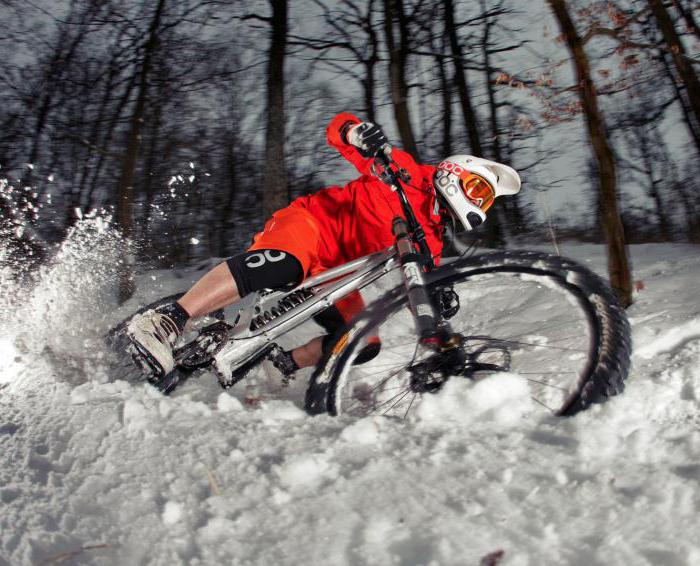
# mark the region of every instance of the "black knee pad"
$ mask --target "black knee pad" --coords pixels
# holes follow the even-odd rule
[[[241,297],[258,290],[265,289],[280,290],[298,285],[303,279],[302,266],[298,259],[289,253],[279,250],[264,249],[245,252],[232,257],[226,261],[236,283]]]

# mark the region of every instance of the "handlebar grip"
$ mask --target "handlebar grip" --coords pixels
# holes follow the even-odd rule
[[[393,163],[391,155],[393,149],[391,145],[387,143],[378,150],[374,157],[375,160],[380,162],[383,165],[387,165]]]

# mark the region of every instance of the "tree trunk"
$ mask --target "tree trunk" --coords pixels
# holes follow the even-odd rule
[[[126,108],[132,92],[136,85],[138,77],[135,72],[130,79],[115,109],[111,114],[111,118],[101,141],[98,159],[93,172],[89,190],[84,203],[85,209],[91,209],[95,204],[95,193],[101,184],[100,178],[103,168],[110,158],[108,153],[112,145],[115,132],[120,121],[124,110]]]
[[[152,215],[152,207],[156,192],[156,188],[153,185],[153,176],[158,164],[163,157],[162,153],[159,149],[160,133],[163,121],[163,104],[158,104],[154,110],[150,126],[149,141],[145,166],[145,173],[142,190],[145,196],[144,209],[140,237],[144,240],[148,237],[149,231],[149,226]],[[159,93],[155,96],[165,96],[165,89],[161,88]]]
[[[371,122],[376,122],[375,93],[376,83],[374,73],[375,66],[379,61],[379,41],[372,20],[374,0],[369,0],[367,8],[367,14],[366,18],[368,39],[371,49],[370,57],[364,61],[365,69],[365,77],[363,81],[365,104],[366,119]]]
[[[678,72],[679,77],[685,85],[690,106],[694,115],[696,124],[700,124],[700,81],[692,65],[687,56],[684,46],[675,29],[670,15],[666,9],[662,0],[647,0],[649,6],[657,22],[659,29],[670,52],[673,63]]]
[[[408,53],[408,36],[407,21],[403,6],[403,0],[384,0],[385,24],[385,32],[390,68],[390,85],[394,114],[404,150],[411,154],[419,162],[420,158],[410,119],[410,114],[408,106],[408,85],[406,81],[406,64]],[[398,19],[399,29],[399,42],[397,46],[394,36],[394,18]]]
[[[666,74],[674,88],[688,130],[699,156],[700,156],[700,123],[696,123],[688,98],[688,93],[683,89],[679,79],[669,63],[667,54],[663,51],[661,51],[658,58],[663,65]]]
[[[494,86],[491,80],[493,71],[491,66],[489,45],[492,23],[488,17],[483,24],[482,49],[486,87],[489,110],[489,120],[490,130],[489,143],[490,153],[489,157],[499,162],[503,161],[500,142],[500,132]],[[517,194],[512,196],[507,200],[497,199],[490,212],[490,219],[485,231],[488,244],[493,247],[501,247],[505,244],[504,229],[508,224],[510,217],[508,206],[512,201],[518,198]],[[483,0],[480,2],[482,13],[486,13],[487,9]]]
[[[686,221],[686,235],[690,242],[695,243],[700,243],[700,222],[698,218],[696,203],[691,198],[687,190],[684,182],[680,181],[675,183],[674,189],[680,196]]]
[[[681,0],[673,0],[673,5],[674,5],[685,22],[688,30],[694,34],[699,41],[700,39],[700,28],[695,20],[693,13],[693,6],[687,8]]]
[[[136,104],[130,120],[126,151],[122,164],[120,176],[117,187],[118,200],[117,205],[117,215],[124,239],[125,245],[120,272],[119,291],[119,298],[122,303],[132,296],[135,289],[131,253],[129,249],[129,241],[133,232],[133,184],[141,137],[148,91],[148,78],[151,66],[151,61],[158,44],[158,33],[165,0],[159,0],[148,31],[148,39],[144,47],[144,52],[140,72]]]
[[[88,182],[88,178],[92,169],[94,169],[93,157],[98,146],[101,129],[108,111],[111,94],[114,87],[114,83],[117,73],[117,66],[112,61],[110,68],[104,87],[104,89],[97,114],[94,119],[85,154],[83,161],[83,168],[79,183],[77,192],[72,195],[71,203],[68,208],[68,215],[72,216],[73,209],[80,207],[87,191]],[[71,216],[66,223],[66,229],[72,224],[72,217]]]
[[[632,284],[630,267],[627,254],[623,224],[618,209],[617,194],[616,167],[613,153],[609,143],[602,113],[598,107],[597,94],[591,76],[589,62],[580,37],[570,16],[565,0],[547,0],[558,22],[572,56],[579,91],[579,95],[586,121],[589,137],[597,164],[599,176],[600,212],[608,249],[608,266],[611,284],[624,307],[632,305]]]
[[[446,34],[443,34],[435,61],[438,71],[442,101],[443,122],[441,148],[441,157],[446,158],[452,154],[452,96],[453,82],[448,73],[443,55],[447,50],[447,43]]]
[[[376,119],[375,98],[375,88],[374,67],[378,60],[371,59],[365,63],[365,77],[362,81],[363,85],[365,104],[365,113],[367,121],[375,123]]]
[[[230,242],[230,230],[234,209],[235,198],[237,193],[237,145],[236,132],[231,129],[227,134],[226,167],[226,173],[228,188],[222,212],[220,223],[219,256],[224,257],[228,255]]]
[[[454,8],[452,0],[443,0],[445,24],[449,38],[455,70],[455,78],[466,129],[468,134],[471,152],[477,156],[482,156],[483,154],[476,113],[471,98],[471,93],[468,84],[462,54],[462,49],[458,39],[454,18]]]
[[[289,200],[285,154],[285,85],[284,68],[288,26],[288,0],[269,0],[273,11],[271,19],[271,40],[267,72],[267,116],[264,178],[263,183],[263,216],[267,218],[288,204]]]
[[[658,227],[663,241],[671,241],[672,237],[672,227],[666,215],[666,204],[662,197],[659,186],[663,179],[663,170],[657,175],[656,165],[657,159],[653,152],[653,148],[649,145],[657,145],[660,135],[656,128],[649,130],[645,128],[640,128],[636,136],[636,141],[640,154],[643,168],[648,180],[648,193],[654,204],[654,210],[657,220]]]
[[[483,23],[482,50],[482,54],[484,66],[485,82],[489,109],[490,137],[490,144],[491,154],[489,157],[499,162],[503,161],[500,143],[500,131],[498,119],[498,110],[495,93],[494,85],[491,79],[493,72],[490,56],[489,45],[492,23],[490,17]],[[482,0],[481,4],[482,8],[482,12],[486,12],[486,8],[485,4]]]
[[[59,30],[56,48],[47,68],[40,95],[40,101],[35,124],[31,149],[28,158],[28,163],[35,164],[39,158],[39,152],[43,139],[43,134],[49,121],[49,115],[54,105],[55,97],[59,95],[64,72],[71,64],[73,58],[81,44],[86,37],[90,26],[86,25],[99,8],[98,4],[88,5],[86,9],[79,17],[78,31],[72,39],[71,34],[76,25],[63,22]],[[31,185],[33,181],[33,170],[30,170],[23,180],[26,185]],[[74,6],[72,4],[69,15],[74,17],[73,10]]]
[[[447,75],[447,71],[442,57],[437,57],[436,62],[438,69],[442,97],[443,123],[441,148],[442,158],[446,158],[452,154],[452,102],[451,79]]]

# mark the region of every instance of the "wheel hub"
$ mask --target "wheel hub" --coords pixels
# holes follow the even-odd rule
[[[462,373],[466,361],[465,354],[461,346],[462,341],[460,335],[453,335],[440,342],[438,350],[408,368],[410,375],[410,389],[417,393],[436,392],[440,389],[451,375],[458,375]]]
[[[511,358],[509,350],[502,341],[487,337],[479,336],[466,337],[459,334],[455,334],[441,341],[438,348],[426,358],[408,367],[410,375],[410,387],[413,392],[420,393],[434,393],[440,390],[450,376],[457,376],[473,378],[477,372],[504,372],[509,371]]]

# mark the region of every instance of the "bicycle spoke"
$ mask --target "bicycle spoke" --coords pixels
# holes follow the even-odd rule
[[[404,414],[403,419],[405,419],[413,404],[416,398],[417,394],[417,393],[414,392],[408,407],[405,413]]]
[[[585,353],[587,350],[580,349],[561,347],[553,346],[549,346],[546,344],[542,344],[520,341],[506,340],[502,340],[503,342],[508,343],[519,345],[535,347],[549,349],[566,351],[581,352]],[[498,340],[501,341],[501,339]]]
[[[370,389],[367,393],[370,394],[376,391],[389,381],[391,379],[400,373],[404,368],[402,365],[398,370],[390,374],[383,379],[374,387]],[[418,349],[416,348],[412,360],[414,360]],[[349,397],[345,397],[345,399],[350,398],[356,398],[352,395]],[[343,397],[340,398],[343,399]]]
[[[562,284],[563,279],[547,276],[544,283],[529,273],[523,278],[520,273],[498,272],[473,275],[454,285],[455,293],[468,289],[469,300],[462,300],[460,313],[449,321],[454,332],[463,337],[462,347],[467,357],[464,368],[450,368],[455,362],[452,356],[421,346],[415,334],[415,327],[403,303],[396,302],[397,307],[387,318],[371,324],[364,336],[377,335],[382,337],[381,347],[375,359],[350,369],[336,398],[347,413],[392,415],[405,419],[429,390],[440,387],[443,379],[449,379],[451,373],[471,372],[478,381],[505,372],[521,376],[528,385],[532,399],[549,413],[556,413],[576,390],[589,359],[588,350],[591,343],[590,315],[571,300],[571,290]],[[358,341],[356,346],[359,353],[362,342]]]
[[[377,405],[376,403],[373,404],[372,409],[374,411],[391,402],[398,397],[399,397],[410,391],[409,389],[402,388],[402,391],[394,395],[388,399]]]
[[[375,363],[373,361],[368,363],[365,367],[368,368],[368,371],[373,371],[377,369],[384,368],[386,371],[394,367],[403,366],[405,365],[405,361],[398,363],[396,361],[381,363]]]
[[[554,414],[557,412],[556,411],[547,405],[545,403],[534,397],[531,397],[532,400],[544,407],[552,413]]]
[[[517,374],[522,376],[527,375],[550,375],[573,374],[577,374],[580,372],[572,371],[561,371],[543,372],[539,371],[535,372],[526,372],[518,371]]]
[[[544,385],[548,387],[550,387],[562,390],[566,392],[570,391],[566,388],[562,387],[542,381],[537,380],[529,378],[526,378],[527,381],[536,383]]]
[[[367,393],[371,393],[378,390],[380,387],[390,379],[399,373],[398,371],[393,375],[388,377],[384,380],[378,384],[367,391]],[[387,391],[397,389],[402,389],[406,386],[402,385],[394,387],[386,388],[382,388],[381,391]],[[341,398],[345,399],[350,399],[355,397],[353,395],[349,395]]]
[[[391,410],[407,396],[411,391],[412,390],[408,389],[402,394],[397,394],[394,398],[400,395],[399,399],[390,407],[382,414],[385,415]],[[388,403],[383,403],[386,404]]]

